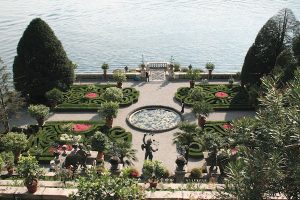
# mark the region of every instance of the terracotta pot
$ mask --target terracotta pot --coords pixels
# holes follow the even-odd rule
[[[97,161],[101,162],[104,161],[104,153],[102,151],[98,151],[97,158],[96,157]]]
[[[156,188],[158,183],[156,182],[150,182],[150,188]]]
[[[37,120],[39,126],[43,126],[45,122],[44,118],[39,118],[35,119]]]
[[[201,127],[203,129],[206,122],[206,121],[205,117],[201,116],[199,116],[198,119],[198,123],[199,127]]]
[[[212,78],[212,70],[208,70],[209,74],[208,78],[209,78],[210,81]]]
[[[122,88],[122,82],[118,82],[117,85],[118,88]]]
[[[35,193],[37,191],[38,181],[37,179],[33,179],[31,182],[27,182],[26,185],[27,188],[29,193]]]
[[[113,118],[106,118],[106,126],[110,128],[112,128],[113,120]]]
[[[190,88],[194,88],[195,84],[195,81],[194,80],[190,80]]]

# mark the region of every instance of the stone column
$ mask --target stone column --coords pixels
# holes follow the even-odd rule
[[[176,168],[175,173],[175,182],[178,183],[184,183],[185,176],[187,172],[186,167],[187,169],[186,164],[183,169],[184,170],[179,170],[178,167]]]

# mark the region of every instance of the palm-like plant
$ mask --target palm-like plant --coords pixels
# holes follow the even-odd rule
[[[193,104],[193,111],[198,118],[198,125],[203,129],[206,122],[205,118],[208,117],[208,116],[213,110],[212,106],[208,103],[206,101],[202,100],[203,101],[198,101]]]
[[[185,158],[187,161],[188,162],[189,149],[193,141],[199,141],[201,138],[201,131],[194,122],[192,125],[191,123],[183,122],[183,123],[179,125],[179,128],[180,132],[177,132],[174,134],[173,143],[177,145],[177,147],[181,147],[179,148],[185,147]]]
[[[132,144],[129,142],[122,140],[117,140],[113,142],[111,148],[109,148],[108,153],[109,154],[112,156],[118,156],[122,165],[125,166],[125,165],[130,166],[134,165],[134,162],[138,161],[137,157],[136,156],[137,150],[132,148]]]
[[[101,67],[103,69],[104,75],[103,73],[104,79],[105,81],[107,78],[107,70],[109,69],[109,65],[108,64],[104,62]]]

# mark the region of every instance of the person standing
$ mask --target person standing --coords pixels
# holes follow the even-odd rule
[[[185,103],[184,104],[184,99],[182,99],[181,102],[181,113],[184,113]]]
[[[149,73],[150,72],[146,71],[146,82],[149,82]]]

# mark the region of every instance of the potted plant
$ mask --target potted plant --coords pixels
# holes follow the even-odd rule
[[[208,70],[209,74],[209,79],[212,79],[212,71],[214,70],[215,66],[212,62],[208,62],[207,64],[206,62],[205,68]]]
[[[49,114],[50,108],[46,106],[41,104],[39,105],[30,105],[28,108],[29,114],[37,120],[39,126],[43,126],[44,124],[44,122],[46,118]]]
[[[198,117],[198,125],[203,129],[206,122],[206,117],[213,111],[212,106],[208,103],[206,101],[202,100],[203,101],[198,101],[193,104],[193,111]]]
[[[13,174],[14,160],[14,155],[12,151],[7,151],[9,152],[3,152],[1,153],[1,157],[3,160],[3,165],[6,169],[8,173],[9,177],[10,176]]]
[[[195,82],[195,80],[200,78],[201,75],[199,70],[188,70],[187,75],[187,76],[190,80],[190,88],[194,88]]]
[[[97,151],[98,151],[97,158],[98,161],[102,162],[104,160],[104,156],[103,152],[106,148],[108,144],[108,137],[104,134],[98,131],[91,137],[91,146],[92,150]]]
[[[27,147],[29,142],[26,135],[23,133],[11,132],[6,133],[1,139],[1,143],[5,150],[8,151],[12,151],[14,155],[15,163],[17,163],[19,159],[21,152],[25,150]]]
[[[206,95],[202,87],[197,87],[190,89],[188,95],[188,97],[194,101],[194,102],[203,100],[204,99]]]
[[[117,82],[117,86],[118,88],[122,88],[122,82],[126,81],[127,78],[126,77],[125,73],[121,72],[123,71],[118,70],[114,72],[113,75],[113,79]]]
[[[146,66],[143,62],[140,66],[142,70],[144,70]]]
[[[105,90],[102,94],[102,98],[106,101],[111,102],[109,101],[116,102],[121,102],[121,101],[123,98],[123,94],[122,89],[115,87],[108,87],[110,88],[106,88]]]
[[[154,161],[146,160],[143,165],[143,177],[150,183],[150,187],[152,188],[156,188],[158,181],[158,179],[162,178],[165,174],[166,169],[162,164],[162,162],[158,161]]]
[[[58,90],[60,89],[54,88],[53,89],[47,92],[46,92],[45,96],[47,99],[51,108],[57,107],[56,106],[57,104],[62,102],[63,100],[63,95],[62,91]]]
[[[102,103],[98,112],[103,116],[106,118],[106,125],[108,128],[112,128],[113,120],[117,115],[119,107],[119,104],[115,102],[105,102],[103,103]]]
[[[109,69],[109,65],[108,64],[104,62],[101,67],[103,70],[103,76],[104,80],[107,80],[107,70]]]
[[[177,166],[176,170],[179,171],[183,171],[184,169],[185,164],[186,166],[187,161],[184,156],[180,155],[181,156],[178,156],[175,162]]]
[[[192,68],[193,68],[191,64],[188,66],[188,70],[192,70]]]
[[[231,77],[228,79],[229,87],[231,88],[233,85],[234,81],[233,77]]]
[[[17,171],[20,177],[23,178],[24,178],[24,183],[27,188],[29,193],[35,193],[37,190],[38,183],[38,179],[43,173],[42,169],[39,166],[38,162],[35,157],[29,155],[28,157],[21,156],[17,167]]]

